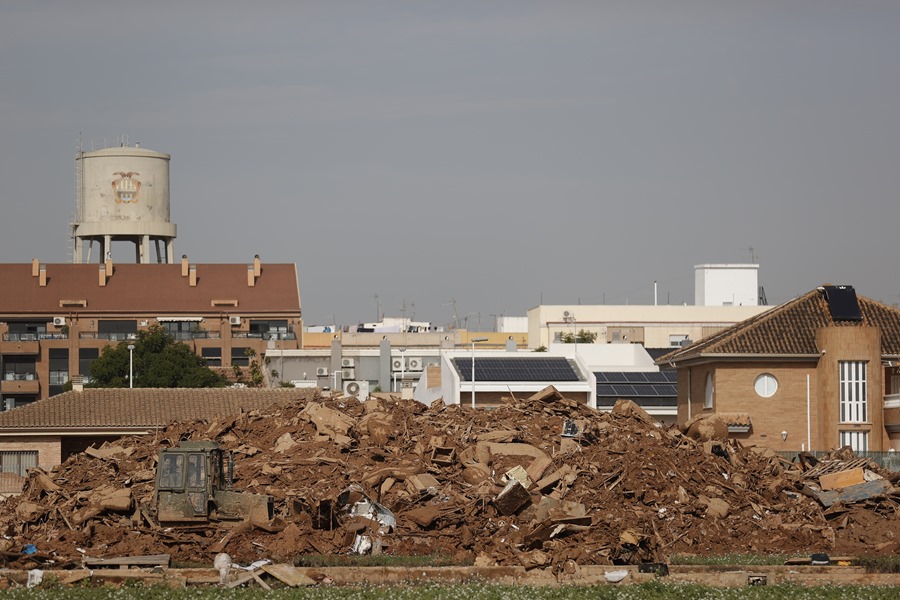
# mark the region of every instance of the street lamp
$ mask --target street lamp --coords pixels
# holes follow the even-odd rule
[[[476,382],[475,373],[475,343],[482,342],[489,340],[487,337],[479,337],[477,338],[471,338],[472,347],[471,354],[471,405],[474,410],[476,406],[475,399],[475,380]]]
[[[129,351],[129,388],[133,388],[133,351],[136,345],[132,344],[128,344],[127,348]]]

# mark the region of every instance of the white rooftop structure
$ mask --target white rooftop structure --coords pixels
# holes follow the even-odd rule
[[[758,264],[701,264],[695,266],[695,306],[759,306]]]

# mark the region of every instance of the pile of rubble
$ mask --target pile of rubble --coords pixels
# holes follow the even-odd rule
[[[560,567],[570,561],[580,564],[631,564],[666,561],[673,554],[830,552],[839,554],[900,553],[900,488],[873,464],[856,465],[868,480],[882,481],[865,493],[824,498],[829,490],[772,452],[722,440],[698,441],[675,428],[662,427],[631,402],[621,400],[610,414],[591,410],[549,388],[527,400],[513,399],[491,411],[435,403],[432,407],[388,396],[361,402],[353,398],[324,398],[313,391],[298,394],[296,401],[211,422],[174,423],[154,436],[130,437],[73,456],[50,473],[33,470],[22,494],[0,505],[0,556],[21,567],[28,560],[52,560],[59,564],[80,564],[81,558],[170,554],[176,564],[208,563],[223,550],[244,564],[263,558],[291,563],[301,556],[380,552],[398,555],[444,555],[465,563]],[[214,440],[236,456],[235,489],[274,496],[275,518],[166,527],[155,521],[154,490],[157,451],[184,440]],[[848,471],[822,465],[823,476]],[[35,554],[20,554],[30,544]]]

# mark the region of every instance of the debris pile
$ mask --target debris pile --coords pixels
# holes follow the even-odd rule
[[[562,568],[569,560],[579,564],[630,564],[664,562],[673,554],[828,552],[850,554],[900,552],[900,488],[872,463],[860,470],[878,484],[860,495],[824,489],[822,477],[847,470],[835,465],[812,481],[798,465],[786,462],[771,451],[724,440],[697,441],[673,427],[662,427],[631,401],[620,401],[610,413],[594,411],[548,388],[526,400],[511,399],[492,411],[436,403],[430,407],[389,396],[360,401],[351,397],[325,398],[310,390],[295,401],[214,421],[173,423],[155,436],[129,437],[74,455],[50,473],[32,470],[21,495],[0,503],[0,556],[17,566],[43,560],[80,565],[82,558],[170,554],[175,564],[210,563],[217,554],[227,552],[235,562],[248,563],[264,558],[295,564],[299,556],[362,553],[447,556],[464,563]],[[235,455],[235,490],[274,496],[276,514],[272,520],[216,521],[164,527],[155,519],[154,492],[157,451],[185,440],[214,440]],[[820,494],[836,494],[827,505]],[[27,543],[38,552],[21,554]]]

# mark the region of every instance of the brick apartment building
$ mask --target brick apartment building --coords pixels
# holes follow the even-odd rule
[[[210,366],[248,365],[248,348],[261,357],[267,348],[296,349],[302,345],[302,322],[297,272],[295,264],[262,264],[257,255],[251,264],[190,264],[185,256],[179,264],[115,264],[108,260],[100,264],[42,264],[36,260],[29,264],[0,264],[0,410],[15,408],[59,393],[74,374],[89,377],[91,362],[99,357],[102,347],[135,338],[136,333],[158,324],[205,359]]]
[[[855,451],[877,451],[900,450],[900,310],[857,295],[852,287],[827,285],[660,358],[656,363],[674,366],[678,373],[678,423],[683,423],[702,414],[721,414],[728,419],[731,437],[784,451],[827,450],[850,445]]]

